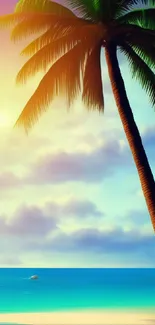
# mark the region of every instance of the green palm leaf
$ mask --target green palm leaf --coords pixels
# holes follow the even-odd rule
[[[80,16],[81,15],[83,18],[88,19],[92,19],[96,20],[100,17],[98,15],[100,14],[101,8],[101,0],[81,0],[69,0],[65,1],[70,5],[73,10],[77,10]]]
[[[148,44],[148,46],[144,46],[142,43],[141,45],[137,44],[137,45],[131,47],[134,49],[134,50],[141,58],[149,67],[149,68],[154,70],[155,68],[155,47],[152,46]]]
[[[117,14],[115,18],[119,18],[120,17],[126,13],[130,11],[129,10],[133,9],[135,5],[140,1],[138,0],[117,0],[118,6],[118,10]]]
[[[155,30],[142,28],[142,27],[132,24],[123,24],[117,27],[117,34],[115,31],[115,40],[118,45],[119,45],[120,41],[127,41],[135,43],[133,44],[137,44],[140,42],[144,42],[142,43],[148,45],[148,43],[152,45],[153,47],[155,44]]]
[[[128,41],[127,42],[133,49],[141,58],[151,69],[154,69],[155,67],[155,38],[147,34],[142,32],[141,35],[142,33],[141,37],[137,37],[137,35],[133,35],[130,37],[128,37]]]
[[[141,6],[146,5],[146,6],[151,8],[155,6],[155,0],[121,0],[123,1],[117,0],[118,1],[118,5],[119,9],[118,14],[116,18],[120,18],[123,15],[127,13],[132,10],[134,10],[135,6]]]
[[[120,6],[124,6],[125,9],[128,10],[132,9],[135,5],[145,5],[149,7],[153,7],[155,4],[155,0],[123,0],[121,1],[120,2]]]
[[[88,19],[92,19],[95,21],[100,21],[105,22],[109,20],[114,18],[116,14],[119,9],[120,5],[117,0],[90,0],[67,0],[67,3],[83,17],[83,18]]]
[[[140,9],[134,10],[126,14],[118,19],[118,20],[120,23],[135,24],[144,28],[155,30],[155,8],[151,8],[153,9]]]
[[[155,75],[151,69],[149,67],[132,48],[131,46],[126,43],[124,43],[120,48],[123,53],[125,54],[128,59],[132,74],[132,77],[137,79],[140,83],[143,89],[145,89],[145,90],[149,97],[151,101],[153,106],[155,105]]]

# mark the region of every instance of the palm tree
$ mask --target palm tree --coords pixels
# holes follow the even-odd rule
[[[101,49],[105,48],[105,55],[112,88],[118,110],[140,179],[141,185],[153,226],[155,231],[155,183],[142,142],[127,96],[123,79],[121,74],[117,56],[118,49],[124,53],[129,63],[133,77],[139,80],[142,87],[147,93],[153,106],[155,105],[155,75],[154,71],[155,65],[155,0],[65,0],[71,10],[64,6],[49,0],[20,0],[16,5],[14,13],[0,18],[0,26],[13,26],[11,37],[14,41],[38,32],[42,34],[28,45],[21,54],[31,56],[27,62],[17,74],[17,83],[25,83],[29,77],[42,69],[45,73],[38,87],[24,108],[16,123],[17,126],[23,125],[27,132],[38,119],[42,112],[46,110],[54,96],[64,94],[70,107],[77,95],[82,91],[82,98],[88,109],[96,109],[103,112],[104,108],[104,98],[101,75],[101,65],[100,61]]]

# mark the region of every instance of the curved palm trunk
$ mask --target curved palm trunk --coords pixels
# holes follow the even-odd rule
[[[116,47],[112,45],[108,45],[105,50],[105,54],[108,67],[108,70],[113,92],[119,113],[130,148],[137,168],[141,184],[143,192],[154,229],[155,231],[155,183],[151,169],[149,165],[148,161],[142,142],[138,129],[134,120],[133,114],[128,100],[123,79],[122,77],[117,58]]]

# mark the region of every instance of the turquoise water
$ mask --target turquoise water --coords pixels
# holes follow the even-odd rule
[[[29,269],[25,269],[0,269],[0,312],[42,312],[64,310],[102,308],[151,308],[155,307],[155,269]],[[29,277],[34,274],[38,274],[39,278],[38,280],[30,280]]]

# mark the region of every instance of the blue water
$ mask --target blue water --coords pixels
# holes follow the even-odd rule
[[[155,307],[155,269],[31,269],[25,268],[27,269],[0,269],[0,312],[42,312],[64,310],[102,308],[150,308]],[[34,274],[38,274],[39,278],[38,280],[30,280],[29,277]]]

